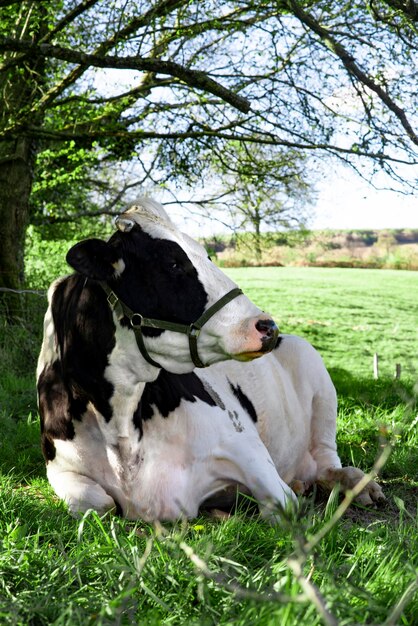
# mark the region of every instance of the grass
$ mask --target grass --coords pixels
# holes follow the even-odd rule
[[[416,374],[416,273],[299,268],[252,268],[227,270],[255,302],[273,314],[284,332],[298,332],[319,347],[333,376],[339,395],[339,450],[344,462],[370,470],[384,440],[392,441],[393,450],[380,475],[388,499],[387,506],[376,510],[353,506],[339,517],[337,493],[328,498],[319,491],[302,501],[299,519],[285,518],[282,525],[273,527],[242,510],[229,519],[218,521],[204,516],[192,521],[156,526],[88,513],[81,521],[72,519],[47,484],[39,444],[39,425],[36,410],[33,373],[39,339],[39,309],[27,316],[31,324],[12,332],[4,327],[0,332],[0,417],[2,424],[0,447],[0,623],[7,625],[189,625],[228,625],[295,626],[374,624],[411,626],[418,623],[418,474],[417,410],[414,403]],[[372,377],[372,355],[376,350],[381,356],[383,377],[375,382]],[[395,361],[403,364],[401,381],[391,378]],[[318,535],[334,519],[322,540]]]

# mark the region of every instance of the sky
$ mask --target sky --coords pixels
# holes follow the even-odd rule
[[[333,173],[317,184],[317,200],[313,208],[313,215],[307,226],[313,230],[330,229],[334,230],[391,229],[418,228],[418,196],[408,195],[385,190],[376,190],[373,186],[369,185],[353,172],[346,168],[337,173]],[[182,230],[186,231],[192,236],[206,236],[228,232],[219,223],[190,216],[187,212],[170,204],[169,211],[172,218]]]
[[[377,190],[364,182],[357,176],[353,174],[347,174],[343,177],[337,177],[325,180],[318,185],[318,198],[315,208],[316,217],[312,221],[310,225],[312,229],[373,229],[398,228],[418,228],[418,197],[389,191]]]

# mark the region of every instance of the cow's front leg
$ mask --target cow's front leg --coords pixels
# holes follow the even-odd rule
[[[217,471],[221,476],[246,487],[259,504],[260,512],[263,517],[274,523],[280,521],[280,512],[297,507],[297,499],[295,494],[289,486],[280,477],[268,452],[261,440],[250,440],[245,442],[237,438],[238,448],[229,448],[228,452],[217,457],[218,464]]]
[[[311,442],[311,450],[306,456],[303,463],[307,476],[313,472],[315,476],[314,481],[330,492],[336,484],[340,485],[343,492],[353,489],[364,476],[362,470],[348,466],[343,468],[337,452],[336,439],[336,421],[337,407],[335,390],[330,380],[324,391],[313,398],[312,407]],[[359,503],[367,506],[374,505],[386,499],[380,486],[374,481],[370,481],[354,500]]]
[[[252,494],[259,504],[260,512],[262,517],[272,523],[280,523],[282,513],[285,511],[291,512],[297,510],[298,505],[298,501],[294,492],[281,478],[274,467],[274,473],[269,471],[269,468],[256,468],[259,470],[251,475],[247,475],[245,484],[250,490]]]
[[[343,492],[353,489],[363,478],[366,474],[357,468],[349,466],[340,468],[328,468],[320,473],[317,479],[319,485],[329,491],[331,491],[335,485],[339,484]],[[367,506],[373,506],[386,500],[383,492],[381,488],[375,481],[371,480],[362,490],[359,495],[355,497],[355,502]]]
[[[97,483],[93,480],[86,476],[72,471],[65,471],[53,474],[48,471],[48,479],[56,494],[67,503],[70,512],[73,516],[77,516],[86,512],[87,510],[92,509],[101,515],[113,509],[116,509],[116,504],[112,497]]]

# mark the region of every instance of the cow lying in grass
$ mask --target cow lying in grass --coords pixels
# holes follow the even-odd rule
[[[200,504],[231,485],[241,485],[251,492],[266,516],[274,505],[284,507],[296,498],[289,483],[325,481],[330,488],[338,480],[350,488],[364,474],[352,468],[342,468],[336,447],[336,393],[319,354],[302,338],[279,335],[274,321],[254,305],[208,258],[202,246],[177,230],[159,203],[144,199],[117,218],[117,229],[108,242],[95,239],[80,242],[70,250],[66,258],[76,273],[55,282],[49,290],[49,307],[45,317],[44,338],[38,364],[38,389],[43,448],[49,482],[75,515],[92,508],[101,513],[114,509],[128,519],[163,520],[197,516]],[[384,498],[380,487],[372,481],[360,496],[366,504]]]

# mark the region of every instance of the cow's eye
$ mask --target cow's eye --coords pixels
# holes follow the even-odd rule
[[[180,263],[176,262],[173,261],[170,265],[170,269],[172,273],[176,274],[180,274],[185,272],[184,268]]]

